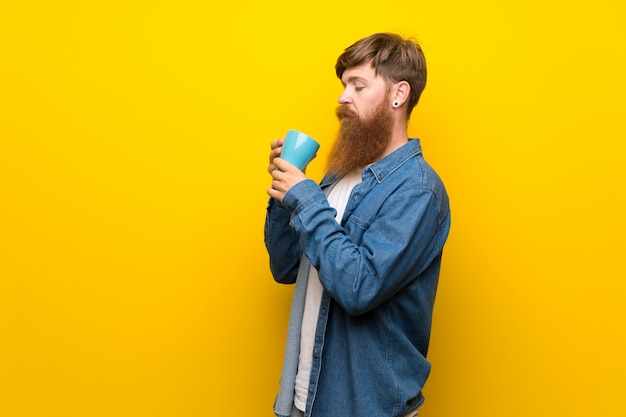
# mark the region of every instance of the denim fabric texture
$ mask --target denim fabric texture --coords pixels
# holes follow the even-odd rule
[[[317,270],[324,290],[316,332],[306,416],[319,417],[371,416],[382,417],[402,417],[419,407],[423,401],[422,390],[432,367],[426,358],[430,335],[433,307],[438,283],[443,247],[450,229],[449,199],[441,179],[423,158],[419,139],[412,139],[405,145],[362,171],[362,182],[354,188],[340,224],[335,220],[335,210],[329,205],[325,195],[338,178],[326,176],[319,186],[312,180],[304,180],[290,189],[281,203],[272,199],[268,204],[265,227],[265,242],[270,258],[270,268],[276,282],[289,284],[306,277],[305,268],[299,268],[303,255]],[[278,398],[293,396],[290,374],[297,370],[290,366],[284,368]],[[298,322],[290,321],[287,346],[288,352],[299,339]],[[295,291],[291,314],[300,307],[302,291]],[[285,412],[276,407],[275,414],[289,416],[290,408]]]

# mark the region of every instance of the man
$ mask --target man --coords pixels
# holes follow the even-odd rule
[[[270,256],[270,267],[276,282],[295,283],[283,370],[274,410],[277,416],[348,417],[396,417],[415,416],[424,399],[421,392],[431,368],[426,356],[429,340],[432,314],[443,248],[450,226],[449,202],[443,183],[423,158],[419,140],[407,137],[407,123],[426,83],[425,59],[418,44],[394,34],[381,33],[364,38],[346,49],[336,62],[336,72],[344,87],[337,114],[341,123],[338,138],[329,155],[328,172],[319,186],[296,167],[280,158],[282,139],[272,142],[268,171],[272,177],[265,227],[265,243]]]

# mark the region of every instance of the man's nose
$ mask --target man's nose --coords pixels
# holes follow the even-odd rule
[[[347,93],[345,89],[341,95],[340,95],[338,100],[339,104],[347,104],[351,103],[351,99],[349,95]]]

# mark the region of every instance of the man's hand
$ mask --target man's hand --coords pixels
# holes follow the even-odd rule
[[[272,187],[267,192],[269,196],[282,202],[285,195],[295,184],[306,179],[307,178],[303,171],[286,161],[280,158],[280,155],[282,150],[283,138],[275,141],[271,142],[271,146],[272,150],[270,154],[270,162],[268,167],[268,171],[272,177]]]
[[[268,171],[271,175],[273,171],[277,169],[276,165],[273,162],[275,158],[280,157],[282,150],[282,146],[284,142],[284,139],[280,139],[273,141],[270,143],[271,149],[271,154],[270,152]]]

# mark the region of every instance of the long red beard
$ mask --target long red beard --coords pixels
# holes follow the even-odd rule
[[[390,108],[386,105],[387,101],[383,100],[369,117],[365,120],[360,118],[352,111],[344,106],[338,107],[336,111],[337,116],[341,123],[337,139],[330,151],[327,163],[328,171],[338,176],[343,176],[356,169],[361,169],[378,160],[390,143],[393,129],[393,121]]]

